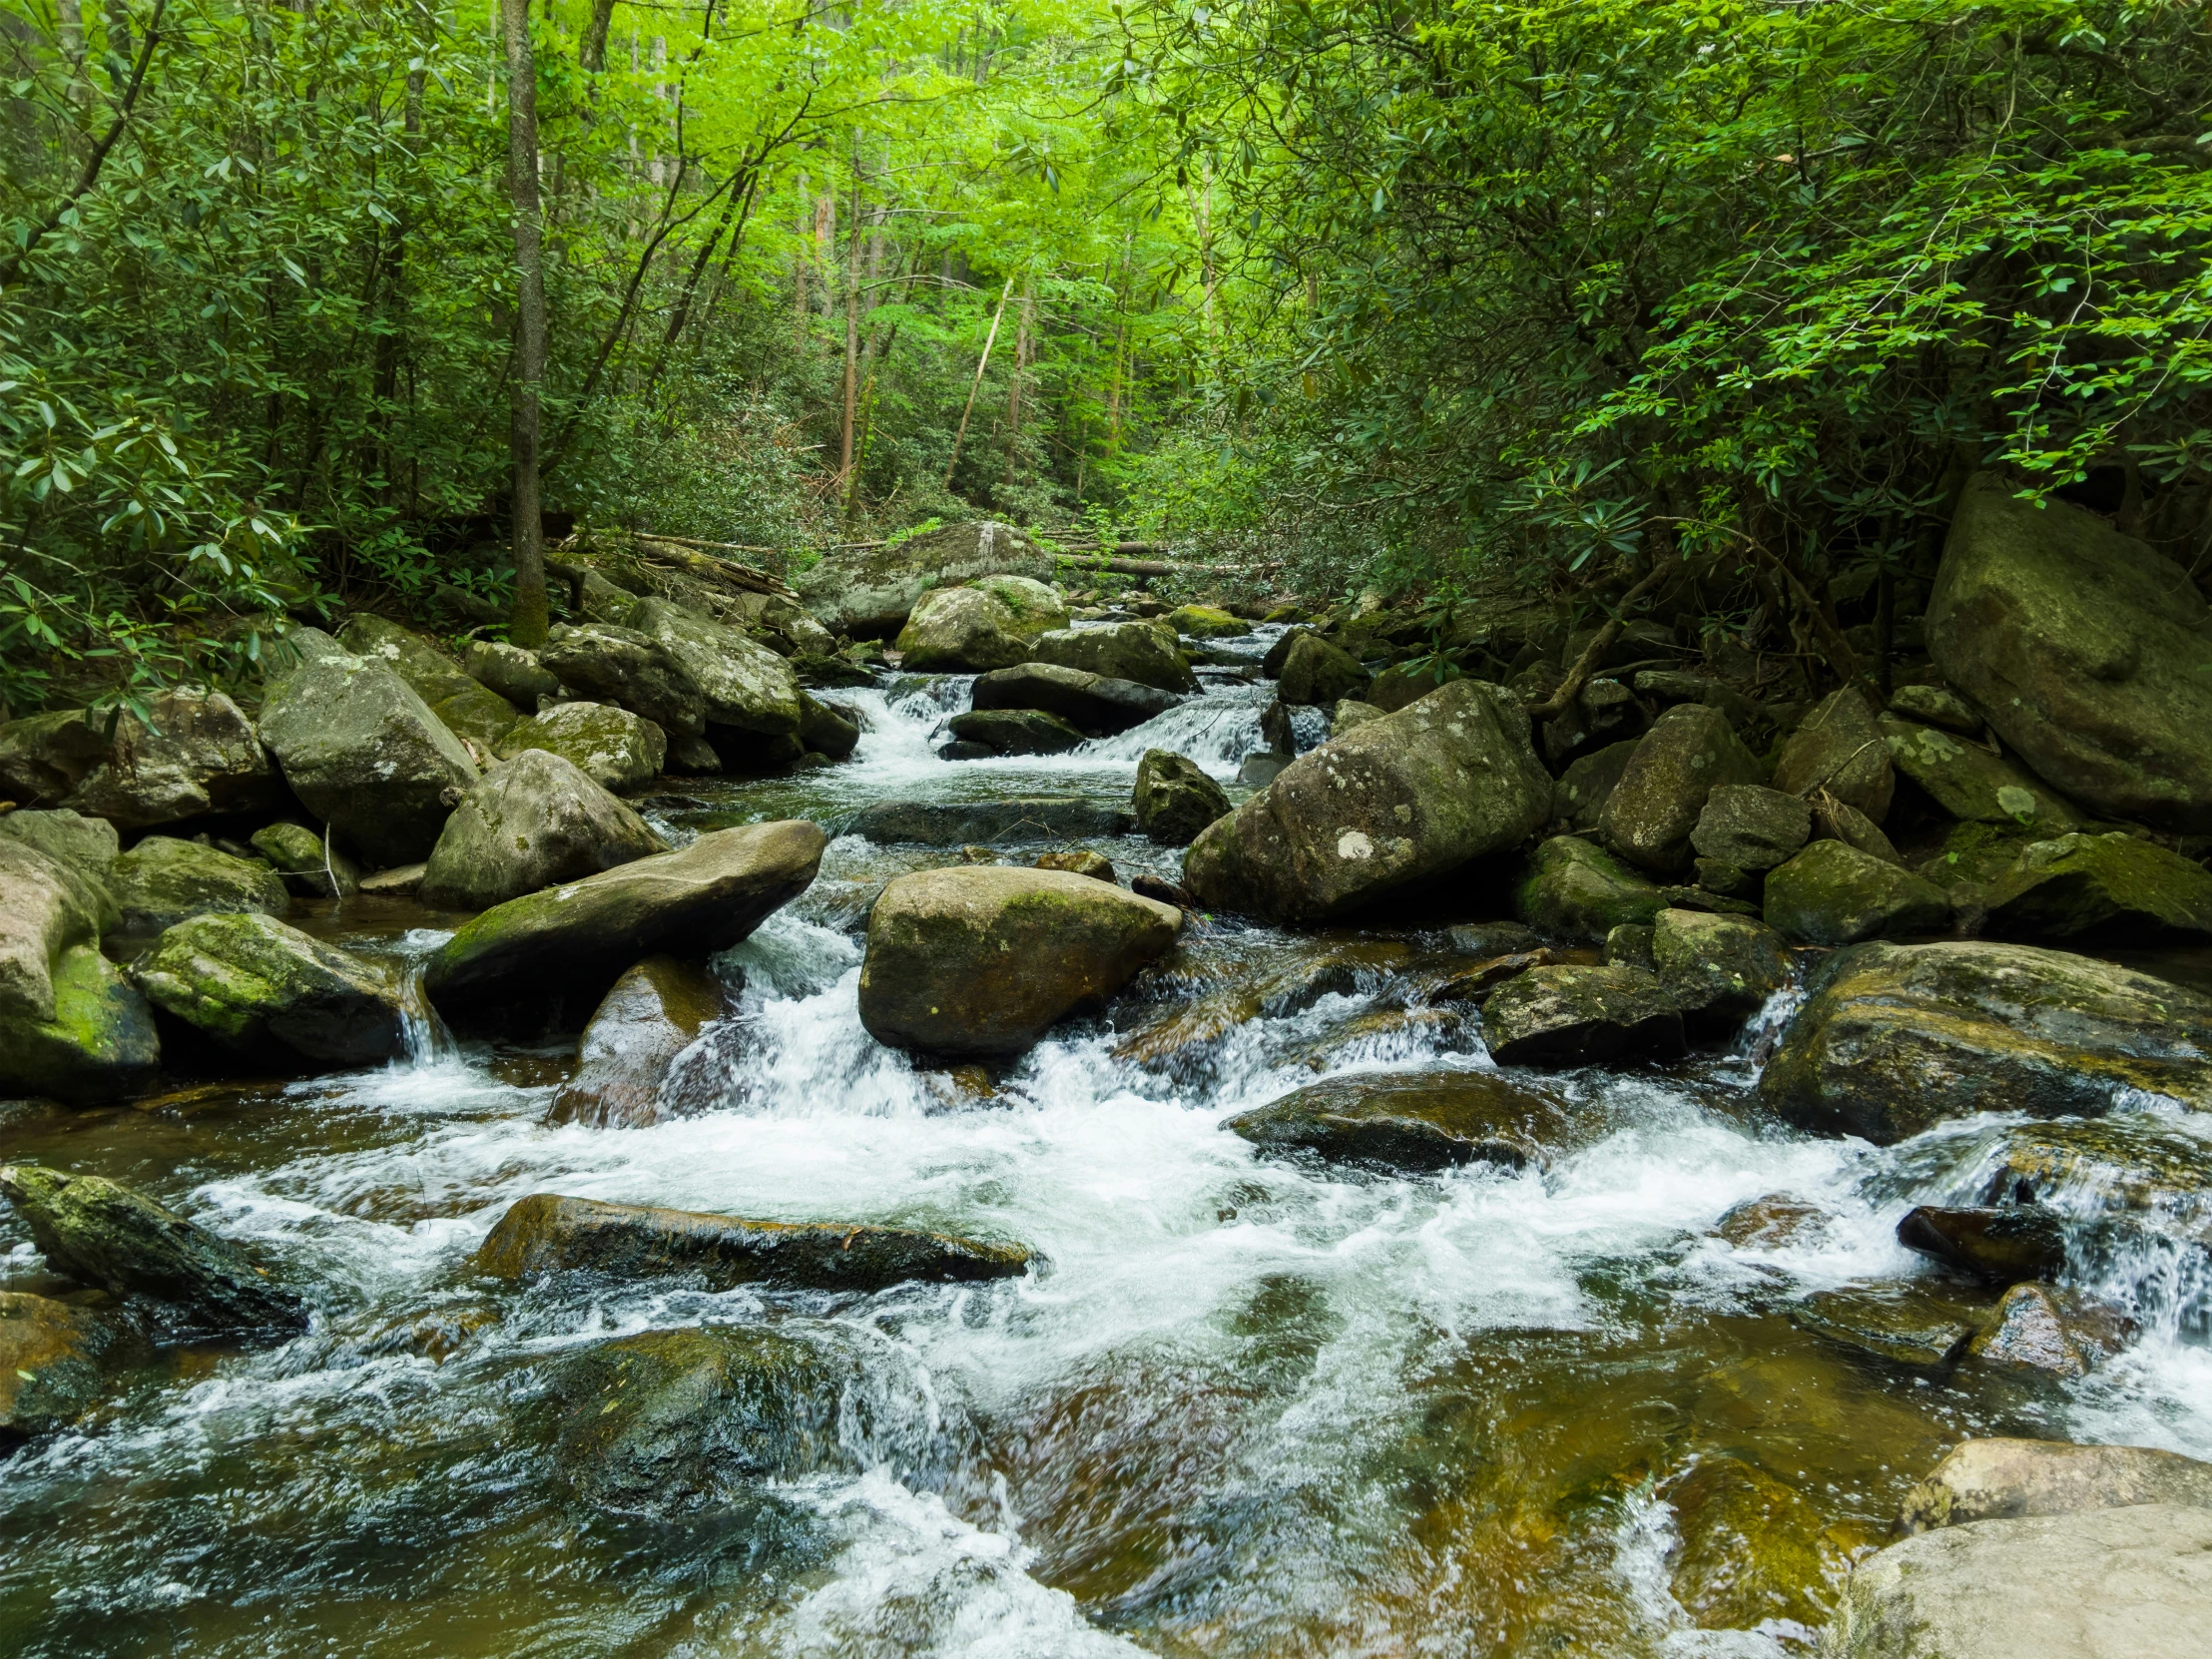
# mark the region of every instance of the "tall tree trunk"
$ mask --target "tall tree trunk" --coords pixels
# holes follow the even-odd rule
[[[987,333],[976,371],[956,431],[943,486],[949,491],[976,394],[980,387],[1015,278],[1008,276]]]
[[[851,174],[852,193],[845,263],[844,330],[839,476],[840,482],[849,480],[853,457],[853,444],[857,413],[858,376],[857,372],[861,243],[860,174],[858,139],[854,134]]]
[[[592,11],[579,45],[579,65],[585,72],[596,74],[604,71],[607,42],[615,0],[593,0]]]
[[[509,181],[517,271],[518,322],[515,370],[510,379],[512,397],[510,443],[513,466],[513,552],[516,575],[510,638],[527,649],[544,644],[549,626],[540,507],[539,450],[541,431],[541,396],[546,350],[546,321],[542,264],[542,229],[538,186],[534,64],[529,29],[528,0],[501,0],[508,74]]]
[[[1006,419],[1005,484],[1011,485],[1015,477],[1018,441],[1023,415],[1023,394],[1025,373],[1032,354],[1033,286],[1025,277],[1023,298],[1018,312],[1012,372],[1010,376]]]

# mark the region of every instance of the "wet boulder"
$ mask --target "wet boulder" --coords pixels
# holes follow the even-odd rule
[[[1012,526],[989,521],[949,525],[878,548],[833,552],[795,580],[810,611],[828,631],[860,639],[887,639],[896,636],[925,592],[995,574],[1012,574],[1047,580],[1053,573],[1054,559]]]
[[[660,648],[685,683],[695,689],[707,733],[726,762],[736,758],[725,750],[743,750],[747,738],[761,740],[754,748],[770,749],[779,744],[789,746],[799,738],[805,713],[798,681],[786,660],[748,637],[659,599],[645,599],[628,614],[628,628]],[[697,735],[680,721],[666,721],[641,702],[609,698],[660,724],[669,734]],[[559,673],[559,663],[547,663]]]
[[[838,760],[848,758],[857,747],[861,729],[859,720],[843,705],[825,702],[802,690],[799,695],[801,708],[799,738],[806,751]]]
[[[1653,922],[1651,949],[1652,967],[1687,1020],[1701,1032],[1730,1032],[1754,1015],[1790,980],[1790,969],[1782,939],[1772,928],[1749,918],[1669,907],[1659,912]]]
[[[159,1037],[149,1004],[92,942],[68,944],[58,955],[51,968],[52,1013],[42,1019],[28,1012],[0,1013],[0,1094],[49,1096],[76,1105],[110,1104],[145,1091],[154,1081],[160,1057]]]
[[[1966,1353],[1977,1362],[2068,1380],[2079,1379],[2126,1347],[2136,1328],[2124,1312],[2079,1290],[2034,1283],[2012,1285],[2000,1302],[1991,1325],[1973,1336]]]
[[[454,802],[477,778],[477,767],[461,743],[392,669],[336,650],[324,636],[295,649],[296,664],[268,689],[259,730],[296,798],[316,819],[333,827],[360,855],[381,867],[426,858]]]
[[[1031,709],[971,710],[950,720],[949,729],[957,740],[981,745],[995,755],[1032,755],[1065,753],[1086,741],[1084,734],[1062,718]]]
[[[201,843],[167,836],[148,836],[117,860],[110,883],[121,917],[121,926],[128,931],[156,931],[198,914],[252,911],[276,916],[286,913],[291,901],[282,876],[263,861],[242,859]]]
[[[1593,831],[1599,830],[1605,805],[1621,780],[1640,740],[1631,739],[1618,742],[1581,756],[1568,765],[1555,784],[1552,809],[1553,817],[1578,831]]]
[[[1286,704],[1332,707],[1343,699],[1360,697],[1369,687],[1369,677],[1359,661],[1342,649],[1311,633],[1300,633],[1287,651],[1277,673],[1279,699]]]
[[[1945,817],[1964,822],[2023,827],[2045,836],[2062,834],[2081,828],[2081,816],[2062,796],[2012,762],[1939,729],[1885,717],[1879,725],[1897,770]]]
[[[282,877],[288,890],[296,896],[341,896],[359,890],[360,871],[356,863],[314,830],[300,824],[285,822],[264,827],[250,838],[252,848]]]
[[[1182,657],[1173,633],[1146,622],[1126,622],[1081,629],[1055,629],[1038,635],[1031,644],[1030,659],[1114,679],[1125,680],[1177,694],[1189,694],[1197,689],[1196,679]]]
[[[426,864],[421,893],[424,902],[443,908],[482,910],[563,881],[572,881],[667,849],[664,842],[633,811],[560,755],[531,749],[496,765],[461,798]]]
[[[1804,847],[1812,833],[1812,809],[1801,797],[1754,785],[1727,785],[1712,790],[1689,839],[1699,857],[1716,860],[1754,871],[1768,870],[1788,860]]]
[[[1556,836],[1542,842],[1531,854],[1513,886],[1513,908],[1518,919],[1545,936],[1600,941],[1621,925],[1648,925],[1669,902],[1657,886],[1599,846],[1575,836]]]
[[[1534,967],[1496,989],[1482,1008],[1483,1037],[1490,1054],[1500,1065],[1575,1066],[1630,1056],[1679,1054],[1684,1047],[1682,1014],[1658,976],[1630,966],[1555,964]]]
[[[667,734],[696,737],[705,734],[707,697],[688,671],[658,639],[630,627],[598,623],[555,628],[538,657],[543,667],[555,674],[568,694],[580,700],[616,705],[654,724]],[[790,708],[791,730],[797,731],[796,695]],[[700,629],[715,626],[693,618]],[[664,605],[670,617],[678,614]]]
[[[847,831],[877,844],[912,843],[939,846],[1108,837],[1128,832],[1132,816],[1117,804],[1070,796],[1021,798],[969,803],[877,802],[861,810],[850,823]]]
[[[2212,935],[2212,874],[2201,864],[2148,841],[2118,832],[2097,835],[2074,833],[2024,846],[2013,865],[1993,882],[1981,899],[1984,931],[1997,936],[2066,938],[2105,937],[2134,942],[2161,934]]]
[[[471,641],[462,662],[463,673],[523,712],[535,712],[543,699],[560,695],[560,681],[538,661],[536,654],[504,641]]]
[[[1180,703],[1180,697],[1156,686],[1048,663],[1033,662],[979,676],[972,689],[973,710],[1030,710],[1058,717],[1090,737],[1114,735],[1140,725]]]
[[[985,672],[1009,667],[1030,659],[1032,641],[1047,631],[1067,629],[1069,620],[1065,604],[1051,588],[1031,579],[1003,575],[980,578],[969,586],[933,589],[916,603],[895,643],[906,671],[926,673]]]
[[[341,647],[362,659],[383,663],[407,683],[450,731],[474,745],[487,757],[523,715],[524,710],[480,682],[421,637],[383,618],[363,613],[350,617],[336,638]],[[526,707],[535,708],[534,696]]]
[[[1143,966],[1171,948],[1182,925],[1182,911],[1109,884],[1067,872],[982,865],[915,872],[889,881],[870,911],[858,996],[861,1021],[879,1042],[923,1052],[962,1055],[1016,1054],[1030,1047],[1057,1019],[1103,1002]]]
[[[0,725],[0,784],[19,804],[68,808],[128,830],[142,830],[210,815],[264,811],[279,800],[282,788],[252,722],[229,696],[205,688],[180,687],[154,695],[145,706],[146,720],[134,711],[63,711]]]
[[[661,853],[502,903],[467,921],[427,962],[424,985],[439,1010],[458,1022],[497,1022],[525,1012],[557,1023],[595,1007],[628,966],[654,953],[701,958],[742,942],[764,919],[812,884],[826,841],[820,827],[805,821],[782,821],[711,831],[679,851]]]
[[[1163,750],[1151,749],[1142,757],[1136,772],[1132,801],[1137,830],[1160,845],[1188,845],[1210,826],[1233,811],[1224,790],[1190,758]]]
[[[1820,840],[1769,873],[1763,890],[1766,919],[1785,936],[1802,943],[1836,946],[1875,938],[1939,932],[1949,927],[1951,910],[1948,894],[1923,877],[1837,840]]]
[[[1987,1311],[1941,1286],[1912,1281],[1818,1291],[1789,1307],[1788,1318],[1801,1329],[1833,1345],[1914,1370],[1936,1371],[1956,1362],[1982,1326]]]
[[[1823,1547],[1824,1522],[1819,1510],[1804,1495],[1736,1457],[1701,1455],[1684,1474],[1659,1488],[1674,1513],[1681,1546],[1671,1562],[1670,1591],[1699,1628],[1749,1631],[1771,1620],[1791,1620],[1801,1627],[1816,1627],[1826,1621],[1829,1561]]]
[[[2057,1213],[2036,1206],[1950,1208],[1921,1205],[1908,1212],[1898,1225],[1897,1238],[1908,1248],[1983,1282],[1999,1286],[2055,1278],[2066,1265],[2066,1233]]]
[[[1947,683],[1966,697],[2035,774],[2090,811],[2190,833],[2212,832],[2212,611],[2183,566],[2078,506],[2018,500],[2002,477],[1983,473],[1969,483],[1954,514],[1927,614],[1928,649]]]
[[[1294,761],[1265,789],[1201,833],[1185,859],[1184,884],[1208,906],[1278,921],[1313,921],[1346,916],[1381,898],[1458,869],[1473,859],[1514,847],[1542,826],[1549,815],[1551,780],[1534,755],[1525,714],[1512,694],[1481,681],[1452,682],[1396,714],[1363,726]]]
[[[20,809],[0,815],[0,836],[25,844],[104,888],[120,852],[120,838],[114,824],[104,819],[82,815],[72,809],[35,810]]]
[[[875,1292],[903,1283],[974,1283],[1021,1275],[1029,1269],[1030,1252],[1022,1247],[915,1230],[847,1223],[782,1223],[640,1205],[607,1203],[546,1193],[519,1200],[495,1225],[474,1258],[477,1271],[501,1279],[526,1279],[558,1271],[591,1271],[627,1282],[667,1276],[693,1277],[715,1292],[745,1285],[782,1289]]]
[[[1760,1097],[1779,1117],[1815,1133],[1860,1135],[1879,1144],[1894,1143],[1950,1119],[1987,1111],[2017,1112],[2036,1117],[2098,1116],[2110,1109],[2115,1091],[2136,1089],[2212,1110],[2212,1078],[2201,1057],[2212,1050],[2212,998],[2114,964],[2026,945],[1959,941],[1918,945],[1864,944],[1827,959],[1760,1078]]]
[[[677,1061],[709,1025],[729,1012],[730,1002],[722,983],[706,968],[658,954],[631,966],[614,984],[586,1024],[580,1041],[578,1070],[556,1095],[547,1121],[613,1128],[643,1127],[681,1114],[690,1103],[671,1077]]]
[[[1112,883],[1117,882],[1117,873],[1111,861],[1103,854],[1090,847],[1044,853],[1034,860],[1031,867],[1044,870],[1059,870]]]
[[[66,1300],[16,1292],[0,1292],[0,1442],[68,1427],[102,1395],[113,1373],[123,1366],[150,1357],[144,1341],[130,1325],[104,1305],[105,1297],[91,1292]]]
[[[668,739],[661,727],[627,710],[608,704],[581,702],[557,705],[513,728],[496,753],[506,761],[532,751],[544,751],[564,758],[600,787],[608,790],[637,788],[660,776],[667,762]]]
[[[298,1300],[272,1280],[240,1247],[128,1187],[98,1176],[66,1174],[35,1165],[0,1166],[0,1193],[12,1203],[50,1267],[63,1275],[121,1296],[143,1296],[165,1305],[185,1329],[214,1333],[299,1329],[306,1313]]]
[[[1765,771],[1717,710],[1685,703],[1665,711],[1642,738],[1605,803],[1599,826],[1605,841],[1616,853],[1650,871],[1669,875],[1689,869],[1692,856],[1691,838],[1712,791],[1718,786],[1763,784]]]
[[[548,1392],[555,1419],[554,1465],[575,1496],[596,1508],[668,1518],[726,1507],[753,1495],[765,1481],[799,1479],[826,1469],[852,1470],[855,1462],[837,1433],[840,1401],[861,1381],[855,1357],[830,1344],[760,1328],[702,1327],[654,1330],[595,1345],[559,1363]]]
[[[1965,1440],[1953,1448],[1906,1496],[1896,1529],[1911,1536],[1939,1527],[1989,1520],[2007,1520],[2153,1503],[2212,1509],[2212,1464],[2167,1450],[2141,1446],[2087,1444],[1991,1436]]]
[[[355,957],[263,913],[204,914],[172,926],[130,968],[130,979],[154,1006],[199,1030],[232,1053],[263,1057],[280,1054],[336,1066],[374,1065],[403,1052],[403,1022],[397,988],[387,976]]]
[[[1543,1163],[1575,1142],[1572,1118],[1561,1103],[1486,1070],[1352,1074],[1315,1084],[1228,1120],[1223,1126],[1265,1151],[1308,1153],[1328,1161],[1431,1172],[1476,1161],[1512,1168]]]
[[[1859,690],[1845,687],[1819,703],[1784,744],[1772,780],[1775,790],[1807,798],[1823,792],[1851,806],[1879,826],[1888,815],[1895,788],[1895,775],[1888,744],[1872,710]]]

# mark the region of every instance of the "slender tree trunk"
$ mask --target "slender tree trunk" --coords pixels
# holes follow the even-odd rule
[[[992,348],[1014,280],[1010,276],[1002,290],[1001,297],[991,322],[973,381],[957,428],[943,486],[949,490],[976,395],[982,382]]]
[[[515,643],[529,649],[544,644],[549,623],[540,510],[539,448],[541,432],[541,396],[546,350],[546,321],[542,264],[542,226],[539,201],[534,65],[529,29],[528,0],[501,0],[508,73],[509,177],[517,271],[518,317],[516,361],[511,380],[511,452],[513,463],[513,548],[516,576],[510,635]]]
[[[861,244],[860,173],[857,134],[853,140],[852,173],[852,197],[845,258],[844,336],[840,438],[839,481],[849,480],[853,457],[853,445],[857,413],[858,377],[857,373]]]
[[[1016,472],[1017,447],[1023,414],[1024,377],[1032,352],[1031,327],[1033,308],[1033,289],[1029,281],[1025,280],[1023,301],[1017,313],[1013,368],[1010,378],[1006,420],[1005,483],[1011,486]]]
[[[87,52],[80,0],[59,0],[57,11],[57,45],[70,70],[70,82],[67,97],[80,130],[89,118],[92,90],[86,75]],[[81,132],[72,146],[73,151],[82,151]]]
[[[596,74],[604,71],[606,47],[615,0],[593,0],[592,11],[579,45],[579,65],[586,72]]]

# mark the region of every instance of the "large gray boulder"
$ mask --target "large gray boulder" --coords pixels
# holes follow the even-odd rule
[[[665,850],[665,843],[635,813],[562,756],[531,749],[495,766],[467,792],[449,819],[427,863],[420,894],[425,902],[441,908],[482,910],[559,882],[570,881]]]
[[[1982,473],[1969,482],[1954,514],[1927,615],[1928,647],[1939,670],[2041,779],[2093,812],[2192,833],[2212,832],[2212,612],[2184,566],[2117,532],[2092,512],[2054,500],[2038,505],[2017,499],[2005,479]]]
[[[2212,1463],[2151,1447],[1991,1437],[1963,1440],[1906,1495],[1898,1529],[1910,1535],[1940,1527],[1992,1519],[2007,1520],[2154,1503],[2212,1509]]]
[[[610,704],[579,702],[553,706],[534,718],[515,725],[496,753],[506,761],[537,750],[563,758],[604,790],[638,788],[660,776],[668,760],[668,739],[661,727],[627,710]]]
[[[381,617],[361,612],[348,619],[336,638],[340,647],[366,660],[384,663],[409,685],[448,729],[487,757],[526,712],[473,677],[423,638]]]
[[[1066,603],[1044,583],[1016,576],[998,575],[981,578],[966,586],[935,589],[922,596],[895,640],[904,668],[915,673],[982,672],[1006,668],[1028,660],[1032,642],[1044,632],[1068,628]]]
[[[108,820],[82,815],[72,809],[37,810],[21,808],[0,815],[0,836],[19,841],[74,869],[95,883],[105,885],[120,854],[120,839],[115,825]]]
[[[1455,870],[1475,858],[1514,847],[1548,819],[1552,782],[1533,752],[1525,713],[1511,693],[1485,682],[1462,680],[1450,683],[1397,713],[1362,726],[1292,762],[1270,785],[1201,834],[1185,859],[1184,884],[1208,906],[1284,922],[1341,917],[1391,893]]]
[[[1001,522],[955,524],[884,547],[832,553],[796,579],[798,589],[811,611],[830,632],[859,638],[891,639],[900,631],[923,592],[1002,572],[1049,581],[1055,561],[1019,532]]]
[[[1133,788],[1132,805],[1138,830],[1156,843],[1164,845],[1187,845],[1212,825],[1233,811],[1224,790],[1191,759],[1165,750],[1151,749],[1140,759]]]
[[[1544,1163],[1573,1144],[1573,1116],[1560,1101],[1490,1071],[1417,1071],[1393,1073],[1356,1073],[1314,1084],[1228,1120],[1223,1126],[1266,1151],[1306,1153],[1330,1161],[1428,1172],[1477,1161],[1509,1168]]]
[[[1101,1002],[1174,943],[1183,921],[1181,910],[1096,879],[1065,871],[979,865],[915,872],[889,881],[870,911],[858,996],[860,1017],[871,1034],[888,1045],[947,1055],[1013,1055],[1027,1049],[1060,1017]]]
[[[541,699],[559,696],[561,682],[540,664],[534,653],[502,641],[471,641],[463,661],[464,672],[504,700],[526,713],[538,709]]]
[[[198,914],[250,911],[280,917],[290,909],[289,892],[281,875],[264,861],[241,859],[214,847],[170,836],[148,836],[117,860],[109,884],[120,913],[122,929],[138,932],[161,930]]]
[[[1719,786],[1764,784],[1764,769],[1739,739],[1723,714],[1702,704],[1682,704],[1663,712],[1640,742],[1603,808],[1600,830],[1608,845],[1626,859],[1656,873],[1675,874],[1688,869],[1692,858],[1691,840],[1712,791]]]
[[[2040,1117],[2096,1116],[2111,1109],[2114,1095],[2131,1089],[2168,1097],[2196,1109],[2212,1109],[2212,1077],[2201,1057],[2212,1050],[2212,998],[2114,964],[2031,946],[1976,941],[1908,945],[1865,943],[1827,959],[1760,1078],[1760,1099],[1780,1116],[1804,1129],[1891,1144],[1946,1120],[1994,1109]]]
[[[629,614],[628,627],[659,645],[699,692],[704,720],[718,750],[736,734],[789,744],[800,736],[803,692],[784,658],[736,631],[705,620],[661,599],[640,600]],[[626,705],[655,720],[659,717],[635,703]],[[681,729],[661,722],[670,732]]]
[[[1894,791],[1894,769],[1886,741],[1870,706],[1858,690],[1846,687],[1820,702],[1785,744],[1774,771],[1773,788],[1788,794],[1807,798],[1823,792],[1859,811],[1879,827],[1888,814]]]
[[[1789,983],[1790,969],[1782,938],[1772,928],[1747,917],[1673,908],[1660,911],[1653,921],[1652,964],[1670,996],[1695,1028],[1709,1031],[1734,1029],[1759,1011],[1770,997]]]
[[[1945,891],[1917,874],[1839,840],[1821,840],[1769,873],[1764,888],[1765,919],[1789,938],[1802,943],[1836,946],[1876,938],[1935,933],[1948,929],[1952,909]]]
[[[1798,796],[1753,785],[1730,785],[1714,788],[1689,838],[1697,855],[1749,870],[1768,870],[1794,856],[1812,836],[1813,815],[1807,803]]]
[[[398,989],[389,977],[356,958],[264,913],[205,914],[172,926],[129,970],[133,984],[157,1007],[192,1026],[235,1054],[264,1057],[278,1053],[337,1066],[371,1065],[393,1058],[404,1050],[404,1026]]]
[[[77,1105],[108,1105],[144,1092],[154,1081],[160,1058],[159,1037],[149,1004],[92,942],[68,944],[54,960],[49,977],[53,1011],[44,1019],[27,1012],[0,1013],[0,1094],[47,1096]]]
[[[538,659],[576,699],[616,705],[654,723],[670,735],[696,737],[705,734],[707,697],[689,672],[658,639],[630,627],[594,623],[555,628]],[[796,731],[796,695],[791,708],[792,729]],[[694,619],[699,628],[714,626]]]
[[[1031,659],[1114,679],[1128,680],[1180,695],[1196,691],[1196,678],[1184,660],[1174,632],[1143,622],[1126,622],[1081,629],[1050,630],[1037,636],[1031,646]]]
[[[1879,723],[1897,772],[1912,783],[1941,814],[1961,822],[2025,828],[2045,836],[2065,833],[2081,827],[2081,815],[2050,787],[2006,759],[1938,728],[1886,716]]]
[[[573,1013],[579,1023],[631,964],[656,953],[701,958],[741,942],[769,915],[807,888],[817,872],[826,838],[819,827],[805,821],[780,821],[708,832],[680,851],[657,854],[503,903],[467,921],[427,962],[424,985],[439,1010],[458,1022],[497,1022],[524,1013],[558,1023]]]
[[[549,1122],[580,1122],[596,1127],[642,1127],[677,1115],[694,1102],[671,1097],[668,1086],[675,1063],[711,1023],[729,1012],[729,1000],[720,981],[708,968],[656,954],[626,969],[593,1013],[580,1038],[578,1070],[557,1094],[549,1115]]]
[[[1052,664],[1032,662],[978,676],[971,697],[973,711],[1028,710],[1057,716],[1089,736],[1113,735],[1142,724],[1182,702],[1176,694],[1149,685]]]
[[[425,859],[454,803],[476,778],[478,769],[463,745],[394,670],[341,651],[313,630],[294,630],[297,664],[268,688],[259,730],[294,795],[317,819],[332,826],[364,858],[381,867]]]
[[[229,696],[203,688],[180,687],[155,695],[145,706],[151,724],[132,711],[67,711],[31,717],[0,726],[0,788],[21,805],[71,808],[128,830],[147,829],[209,815],[256,812],[275,806],[281,787],[252,723]]]

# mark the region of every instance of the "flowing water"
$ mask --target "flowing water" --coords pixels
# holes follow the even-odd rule
[[[1962,1435],[2003,1431],[2149,1442],[2212,1454],[2212,1386],[2188,1195],[2113,1193],[2111,1164],[2087,1157],[2041,1196],[2086,1220],[2121,1200],[2154,1217],[2121,1248],[2083,1248],[2077,1275],[2134,1304],[2146,1334],[2131,1353],[2075,1385],[1893,1370],[1802,1333],[1790,1311],[1822,1290],[1925,1275],[1892,1234],[1907,1203],[1975,1200],[2001,1174],[2009,1120],[1978,1119],[1896,1149],[1800,1138],[1761,1118],[1749,1091],[1783,1006],[1723,1054],[1553,1079],[1587,1133],[1548,1168],[1401,1178],[1261,1159],[1221,1121],[1321,1076],[1390,1066],[1487,1067],[1476,1020],[1423,1001],[1424,978],[1450,951],[1441,933],[1296,935],[1203,922],[1105,1018],[1071,1026],[991,1078],[924,1069],[868,1039],[855,1014],[859,924],[881,879],[958,854],[835,838],[814,888],[718,965],[743,995],[682,1061],[682,1095],[710,1109],[642,1130],[544,1123],[571,1052],[455,1043],[420,1006],[406,1061],[356,1074],[228,1082],[115,1112],[16,1111],[0,1121],[0,1153],[126,1179],[266,1254],[314,1301],[313,1329],[276,1350],[174,1352],[87,1424],[0,1464],[0,1654],[227,1655],[1770,1655],[1803,1650],[1826,1593],[1729,1618],[1730,1602],[1677,1595],[1700,1521],[1670,1501],[1685,1469],[1734,1457],[1799,1494],[1782,1525],[1831,1569],[1881,1539],[1905,1487]],[[851,1471],[777,1485],[739,1512],[656,1522],[581,1509],[553,1473],[540,1396],[559,1357],[612,1335],[709,1321],[834,1332],[864,1359],[839,1420]],[[540,1190],[780,1219],[893,1223],[1024,1241],[1042,1260],[1024,1280],[853,1297],[555,1280],[518,1290],[472,1278],[468,1256],[509,1203]],[[1185,751],[1227,782],[1256,737],[1268,689],[1229,673],[1151,726],[1063,757],[947,765],[932,752],[967,683],[951,677],[844,695],[868,726],[851,764],[765,783],[699,781],[651,809],[671,833],[802,813],[833,826],[869,800],[1074,792],[1121,799],[1146,747]],[[317,932],[405,962],[457,919],[359,897],[315,910]],[[1793,1243],[1734,1248],[1711,1231],[1733,1205],[1781,1192],[1820,1204],[1830,1219]],[[2197,1170],[2212,1143],[2149,1100],[2128,1119]],[[42,1284],[32,1246],[4,1220],[0,1267],[18,1287]],[[1135,841],[1099,843],[1121,870],[1173,870],[1173,857]]]

